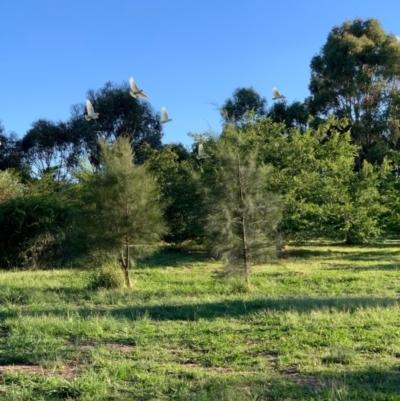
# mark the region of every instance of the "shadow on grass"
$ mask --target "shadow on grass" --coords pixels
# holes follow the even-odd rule
[[[395,271],[400,270],[400,260],[399,262],[385,263],[366,265],[356,266],[358,265],[349,265],[330,263],[328,267],[324,267],[323,270],[327,270],[348,271],[346,272],[352,271],[356,272],[369,271]]]
[[[398,371],[391,368],[384,370],[377,369],[321,373],[317,372],[311,372],[307,374],[296,373],[260,374],[256,372],[252,374],[240,375],[216,370],[213,375],[199,378],[195,370],[182,368],[179,372],[170,371],[154,383],[148,380],[148,375],[136,375],[134,379],[134,386],[130,387],[123,385],[124,389],[116,392],[114,388],[100,387],[104,390],[100,396],[98,392],[99,387],[97,380],[92,384],[74,377],[70,382],[69,378],[48,380],[40,374],[30,375],[28,381],[23,375],[8,377],[6,374],[3,378],[3,387],[7,389],[12,386],[19,387],[29,390],[33,399],[79,399],[83,396],[99,400],[118,400],[122,401],[136,399],[146,400],[155,399],[173,399],[177,401],[195,401],[218,400],[224,401],[285,400],[356,400],[360,401],[379,400],[399,400],[400,384]],[[110,389],[114,396],[110,398]],[[97,375],[93,370],[92,375]],[[105,373],[103,369],[103,378]]]
[[[376,264],[369,266],[354,266],[352,269],[355,271],[363,271],[376,270],[395,271],[399,270],[400,272],[400,261],[398,262],[386,264]]]
[[[135,267],[139,269],[144,268],[156,268],[177,267],[181,267],[189,264],[198,263],[203,263],[210,260],[210,256],[206,252],[202,251],[182,251],[164,250],[162,251],[151,256],[152,257],[145,258],[137,262]]]
[[[328,298],[324,299],[316,298],[301,298],[275,299],[261,298],[249,300],[227,300],[223,302],[217,302],[194,304],[189,304],[142,306],[135,306],[112,308],[108,309],[104,308],[77,308],[72,312],[84,318],[92,316],[109,316],[117,318],[123,318],[135,320],[147,317],[153,320],[186,320],[191,321],[201,319],[211,319],[223,317],[235,318],[261,311],[286,311],[291,310],[306,313],[317,310],[328,309],[332,309],[338,311],[348,311],[352,312],[359,309],[370,308],[385,308],[399,305],[399,300],[395,298],[377,298],[356,297],[352,298]],[[29,311],[22,311],[21,315],[36,316],[47,315],[66,316],[71,313],[71,310],[59,309],[53,309]]]
[[[396,257],[400,257],[400,249],[397,251],[375,251],[369,250],[368,252],[350,251],[346,248],[341,250],[335,249],[336,250],[329,249],[325,250],[307,249],[286,249],[283,254],[283,259],[297,258],[302,259],[333,260],[366,261],[383,260],[392,259]]]
[[[398,366],[394,366],[384,369],[372,368],[363,370],[328,372],[320,372],[310,375],[322,384],[323,393],[328,394],[334,397],[333,399],[364,400],[398,400],[400,392],[400,372]]]
[[[286,249],[283,253],[282,258],[285,259],[298,258],[302,259],[323,258],[330,259],[335,258],[338,253],[337,251],[326,250],[304,249]]]
[[[317,399],[324,400],[398,400],[400,389],[399,371],[395,368],[362,370],[339,372],[314,372],[304,375],[295,371],[289,374],[284,372],[277,376],[271,377],[266,380],[257,377],[232,380],[229,385],[216,382],[203,389],[200,393],[209,397],[195,399],[252,400],[256,399],[265,400],[313,400]]]
[[[379,260],[390,259],[397,256],[398,258],[400,255],[400,250],[398,251],[383,251],[355,252],[349,252],[346,254],[337,255],[341,258],[349,260],[358,261],[366,261]]]

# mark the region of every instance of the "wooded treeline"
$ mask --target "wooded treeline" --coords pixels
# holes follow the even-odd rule
[[[99,231],[120,250],[122,243],[139,246],[140,238],[128,235],[124,218],[136,221],[136,233],[145,232],[146,219],[142,213],[113,212],[123,204],[129,209],[136,202],[134,194],[152,183],[146,193],[160,203],[147,217],[154,228],[153,243],[161,236],[164,242],[177,245],[190,241],[207,245],[230,266],[247,258],[250,266],[286,241],[324,238],[351,244],[367,242],[384,235],[398,235],[400,231],[400,198],[398,172],[400,161],[400,42],[395,35],[386,33],[377,19],[347,21],[331,30],[324,46],[311,61],[310,96],[303,101],[278,100],[267,108],[267,101],[252,88],[237,88],[221,108],[222,130],[218,137],[207,133],[190,134],[194,142],[189,150],[181,144],[162,144],[162,123],[148,102],[130,97],[127,85],[118,86],[108,82],[98,90],[88,90],[88,97],[100,115],[97,120],[86,121],[84,104],[73,105],[70,119],[60,122],[40,119],[32,123],[31,129],[21,138],[0,128],[0,267],[71,264],[99,243]],[[111,158],[112,151],[135,167],[116,165],[118,158]],[[124,150],[118,138],[128,138],[132,154]],[[125,223],[125,236],[117,237]],[[124,264],[128,255],[120,252]],[[124,191],[126,200],[117,199]],[[199,144],[205,153],[199,155]],[[146,231],[145,237],[150,240],[151,235]],[[122,183],[117,174],[125,177]]]

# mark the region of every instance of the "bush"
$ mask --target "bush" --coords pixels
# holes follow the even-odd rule
[[[17,176],[11,172],[6,170],[7,171],[0,171],[0,203],[3,203],[10,199],[18,197],[23,195],[26,191],[26,187],[22,184]]]
[[[55,261],[62,259],[67,252],[64,246],[64,242],[69,232],[72,228],[72,208],[60,200],[53,199],[44,199],[36,197],[24,197],[12,199],[0,205],[0,267],[4,268],[19,267],[48,267],[53,265]]]
[[[125,283],[123,273],[120,267],[116,262],[112,263],[108,262],[99,269],[93,273],[91,281],[87,289],[93,290],[104,289],[119,289],[124,287]]]

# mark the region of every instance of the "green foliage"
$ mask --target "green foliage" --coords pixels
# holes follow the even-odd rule
[[[327,176],[325,185],[322,188],[324,200],[322,204],[315,204],[310,196],[308,204],[304,205],[305,214],[313,223],[314,232],[320,237],[329,238],[335,240],[344,241],[349,244],[358,244],[368,242],[376,238],[381,234],[382,230],[380,218],[384,210],[380,202],[380,196],[378,188],[379,182],[379,174],[376,168],[364,161],[363,169],[358,172],[349,171],[347,177],[343,177],[342,182]]]
[[[351,133],[355,143],[362,146],[365,154],[361,154],[363,160],[368,153],[370,148],[379,141],[395,144],[399,140],[398,128],[399,112],[398,104],[399,98],[400,58],[400,43],[394,35],[385,34],[379,21],[372,19],[363,20],[357,19],[353,21],[348,21],[339,26],[332,29],[320,53],[312,59],[311,64],[312,75],[309,87],[312,95],[310,102],[311,111],[315,114],[327,115],[333,113],[339,117],[347,117],[350,121],[352,126]]]
[[[346,120],[336,120],[330,117],[327,122],[319,125],[318,129],[309,129],[302,133],[297,130],[292,130],[288,133],[282,125],[272,123],[267,119],[262,119],[249,126],[246,135],[247,146],[252,147],[259,145],[261,159],[275,167],[272,173],[267,178],[271,189],[283,195],[283,218],[280,228],[285,237],[299,240],[323,237],[355,243],[369,241],[381,233],[379,216],[383,213],[379,192],[380,172],[365,161],[365,166],[358,172],[354,171],[354,160],[357,153],[357,147],[351,143],[350,133],[340,133],[347,124]]]
[[[21,183],[17,175],[11,170],[7,170],[5,171],[0,171],[0,204],[5,202],[10,199],[22,196],[26,191],[26,186]]]
[[[53,267],[57,260],[62,259],[65,251],[63,244],[72,226],[72,209],[62,201],[54,198],[42,198],[26,196],[12,199],[0,205],[0,266],[4,268],[17,267]]]
[[[160,189],[160,199],[164,205],[164,217],[168,227],[168,231],[163,235],[166,242],[177,244],[187,241],[194,241],[198,242],[204,239],[204,191],[193,173],[194,167],[194,159],[189,154],[187,150],[173,145],[168,145],[159,150],[152,149],[149,145],[144,145],[141,151],[146,160],[146,164],[151,172],[155,175]]]
[[[271,118],[275,122],[280,123],[284,123],[288,129],[293,128],[297,128],[303,132],[308,126],[310,116],[307,102],[303,103],[296,101],[288,105],[286,102],[279,101],[281,102],[275,102],[268,111],[266,116]]]
[[[209,195],[209,215],[207,228],[211,241],[212,252],[223,260],[226,271],[240,275],[244,277],[248,286],[251,266],[268,260],[276,251],[276,229],[281,217],[280,210],[280,197],[268,191],[267,180],[268,176],[271,172],[271,168],[258,162],[258,155],[255,149],[246,150],[243,138],[246,133],[230,125],[224,133],[224,137],[218,140],[213,154],[215,170],[213,177],[214,184],[211,188]]]
[[[148,102],[135,99],[129,94],[129,84],[118,85],[108,82],[98,90],[89,90],[87,94],[100,118],[89,122],[82,121],[85,110],[84,105],[78,105],[75,111],[78,121],[75,121],[75,126],[84,136],[86,144],[92,155],[98,158],[100,150],[97,145],[97,132],[100,132],[101,137],[109,141],[113,141],[120,136],[124,136],[130,138],[132,148],[135,154],[136,161],[141,160],[139,149],[142,144],[146,143],[150,144],[153,148],[157,148],[161,147],[162,130],[162,125],[159,117]]]
[[[382,206],[382,212],[380,218],[381,225],[384,232],[389,235],[398,235],[400,232],[400,185],[399,174],[400,154],[396,151],[391,151],[388,157],[385,158],[380,168],[380,183],[379,187],[380,197],[380,202]]]
[[[51,172],[56,180],[66,180],[71,173],[73,168],[77,165],[80,152],[80,143],[76,136],[72,134],[69,123],[59,122],[55,123],[44,119],[39,119],[33,123],[31,128],[21,140],[21,149],[24,154],[24,158],[31,168],[31,171],[40,177],[46,173]]]
[[[23,161],[23,154],[20,147],[20,142],[17,137],[16,133],[6,134],[4,128],[0,123],[0,170],[14,169],[21,168]]]
[[[123,288],[125,284],[124,276],[120,267],[115,261],[113,263],[112,261],[104,264],[93,272],[91,280],[88,286],[88,288],[92,290],[105,289],[116,289]]]
[[[245,120],[247,113],[252,112],[255,118],[258,118],[266,114],[265,105],[266,107],[266,99],[262,97],[251,87],[249,88],[237,88],[233,93],[232,98],[227,99],[221,109],[223,118],[225,122],[232,121],[239,124]]]
[[[131,285],[129,275],[130,258],[140,258],[152,253],[155,249],[160,237],[164,230],[157,186],[154,180],[144,165],[134,165],[133,160],[133,154],[129,138],[119,137],[111,146],[104,140],[100,141],[101,155],[101,168],[92,174],[81,175],[83,187],[83,196],[85,212],[85,218],[82,222],[86,227],[88,244],[92,250],[119,251],[121,266],[124,271],[127,285]]]

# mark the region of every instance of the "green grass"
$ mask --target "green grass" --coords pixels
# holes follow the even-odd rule
[[[89,273],[77,270],[0,272],[0,400],[219,400],[400,400],[400,242],[387,241],[374,246],[353,248],[326,244],[314,244],[288,249],[279,263],[254,267],[252,292],[238,292],[235,283],[223,283],[215,278],[219,264],[202,253],[162,253],[142,263],[131,273],[134,289],[88,291]]]

